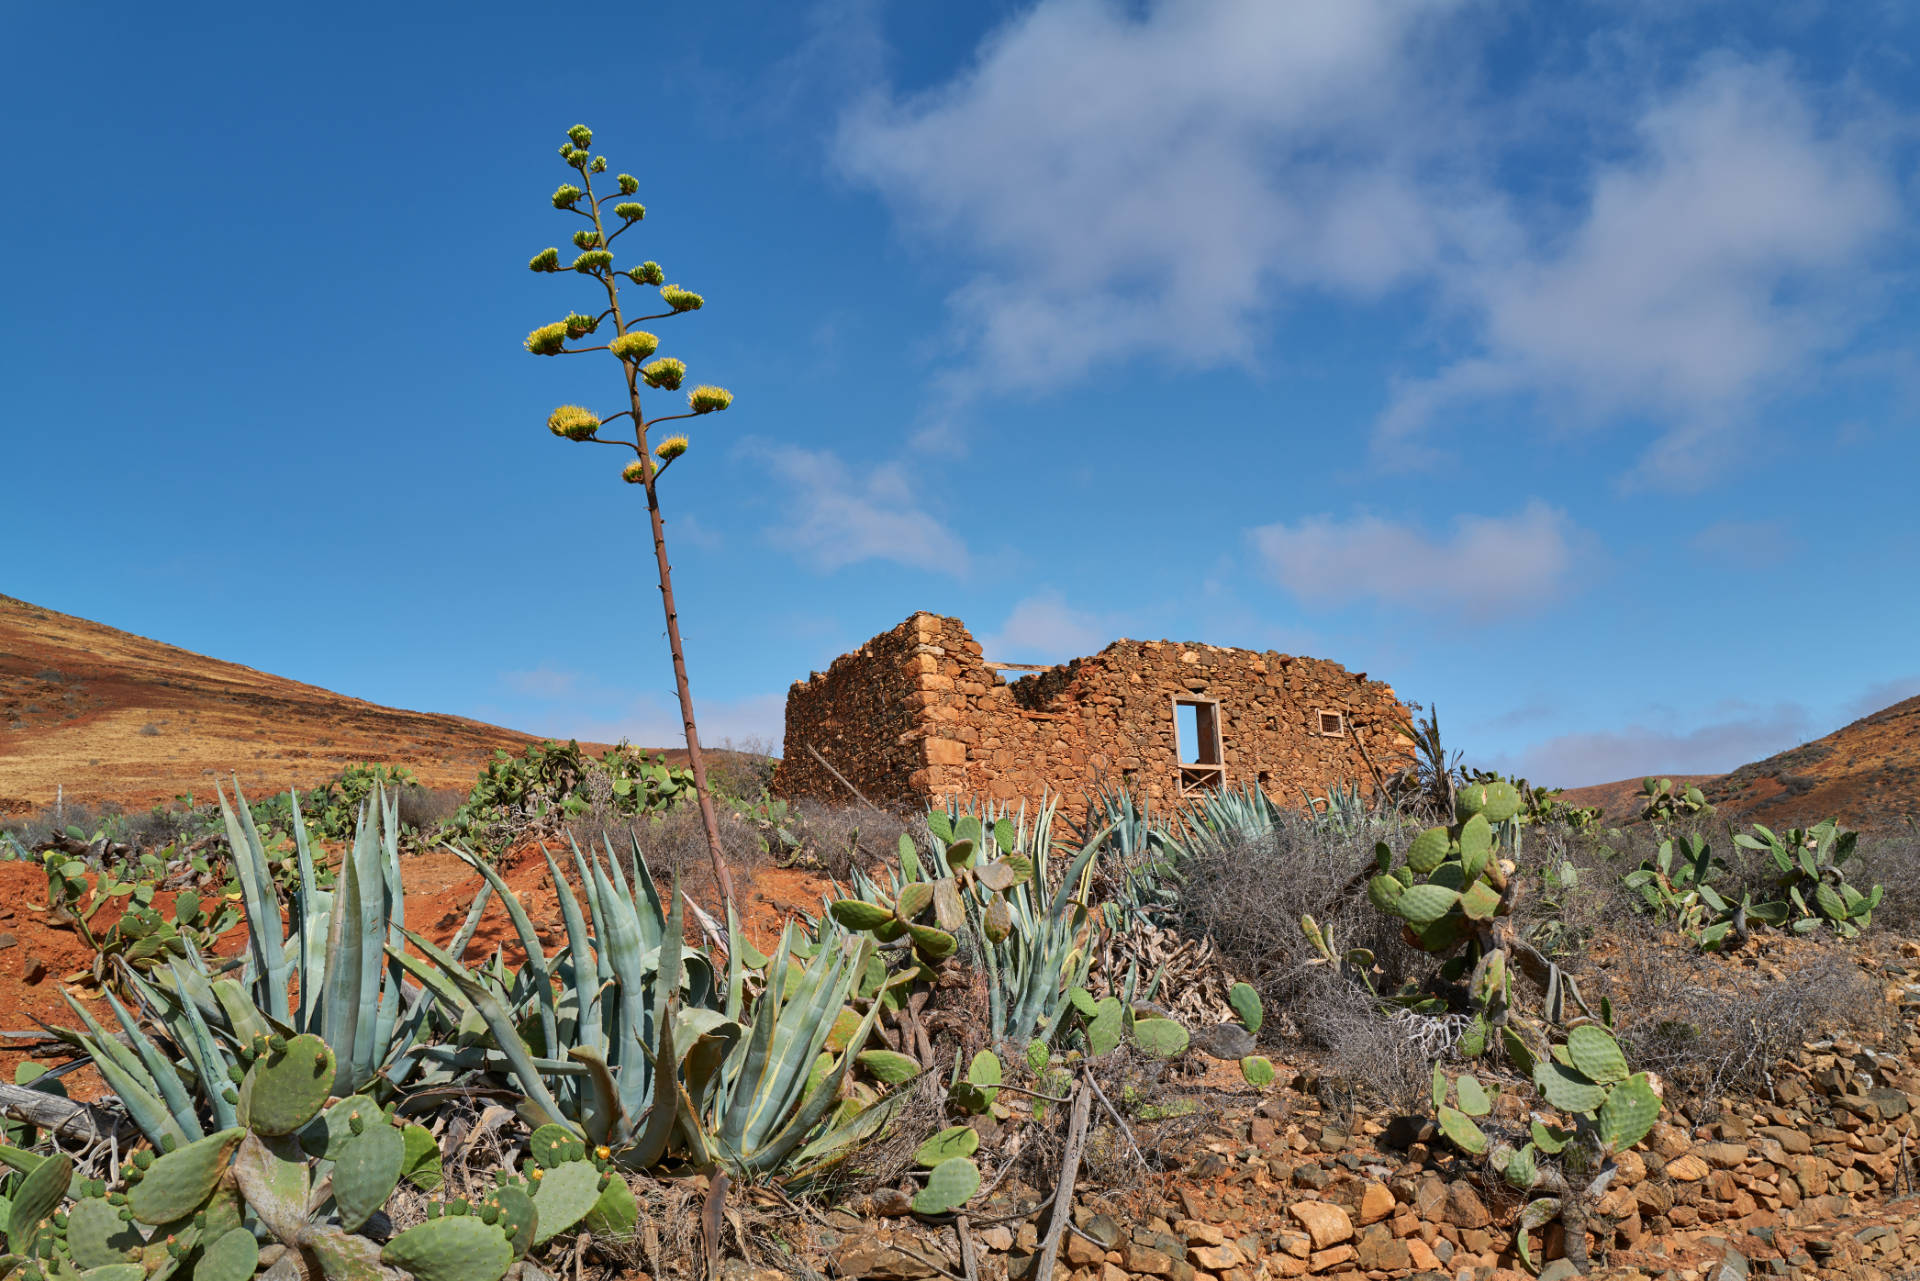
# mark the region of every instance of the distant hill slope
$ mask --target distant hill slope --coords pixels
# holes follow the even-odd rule
[[[1831,815],[1860,830],[1888,829],[1910,815],[1920,821],[1920,697],[1913,697],[1856,721],[1828,735],[1719,776],[1667,776],[1697,784],[1726,817],[1742,823],[1759,821],[1773,827],[1802,825]],[[1635,779],[1568,790],[1563,798],[1570,804],[1600,807],[1611,823],[1638,818],[1641,779]]]
[[[465,718],[392,709],[202,655],[0,595],[0,815],[53,803],[58,787],[69,801],[145,806],[190,790],[207,797],[214,780],[236,774],[249,794],[321,782],[356,760],[405,763],[429,786],[470,786],[481,763],[497,748],[520,749],[532,736]]]

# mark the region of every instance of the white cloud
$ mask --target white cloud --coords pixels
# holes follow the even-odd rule
[[[1771,520],[1747,521],[1726,519],[1705,526],[1689,540],[1689,548],[1693,553],[1720,564],[1743,569],[1778,568],[1798,551],[1797,542],[1782,522]]]
[[[534,670],[501,673],[500,681],[509,696],[476,711],[485,717],[527,733],[561,739],[573,738],[593,742],[627,741],[645,748],[667,748],[685,745],[678,701],[670,692],[639,691],[606,683],[591,673],[542,665]],[[719,699],[696,697],[696,713],[702,743],[713,747],[726,741],[771,743],[776,754],[783,736],[785,695],[769,693]]]
[[[951,293],[955,356],[934,393],[941,425],[981,389],[1048,390],[1120,359],[1199,368],[1252,361],[1268,318],[1280,307],[1318,298],[1368,302],[1402,287],[1415,323],[1448,336],[1452,351],[1435,374],[1399,380],[1375,426],[1375,458],[1390,463],[1425,457],[1435,422],[1486,399],[1526,397],[1557,423],[1654,426],[1658,437],[1637,465],[1637,480],[1684,488],[1714,473],[1771,395],[1793,388],[1821,356],[1849,345],[1877,305],[1865,274],[1904,216],[1879,107],[1850,101],[1851,130],[1833,127],[1818,93],[1777,64],[1716,55],[1684,82],[1648,88],[1660,62],[1642,49],[1622,76],[1596,51],[1587,70],[1542,72],[1529,98],[1482,102],[1478,66],[1505,25],[1480,5],[1389,0],[1220,0],[1206,4],[1040,0],[989,35],[964,70],[919,95],[873,92],[843,115],[835,155],[852,179],[880,193],[918,237],[979,266]]]
[[[987,658],[1012,662],[1061,662],[1092,654],[1114,638],[1094,615],[1070,607],[1058,591],[1046,591],[1017,601],[999,630],[980,639]]]
[[[1283,283],[1372,297],[1429,264],[1443,237],[1438,225],[1449,215],[1411,173],[1408,49],[1444,4],[1410,5],[1393,0],[1222,0],[1204,5],[1150,4],[1141,12],[1095,0],[1044,0],[991,35],[969,68],[946,85],[906,101],[876,93],[847,114],[838,137],[838,158],[851,176],[880,190],[907,220],[930,237],[960,239],[977,252],[985,266],[951,300],[979,362],[995,384],[1037,387],[1116,357],[1150,352],[1200,366],[1249,357],[1259,317]]]
[[[1845,714],[1849,723],[1883,710],[1895,704],[1920,695],[1920,674],[1912,674],[1879,682],[1870,686],[1848,704]]]
[[[749,439],[741,443],[740,452],[762,464],[779,479],[785,499],[784,522],[768,532],[779,545],[816,569],[826,572],[869,559],[886,560],[925,570],[965,575],[971,563],[962,538],[925,510],[925,492],[911,484],[907,470],[897,463],[881,464],[860,472],[831,453]]]
[[[1768,707],[1733,707],[1722,709],[1725,717],[1690,730],[1635,723],[1616,730],[1564,734],[1533,744],[1499,763],[1539,785],[1577,787],[1655,775],[1719,774],[1791,747],[1814,736],[1813,721],[1806,708],[1792,702]]]
[[[1503,607],[1542,601],[1563,587],[1576,561],[1577,532],[1565,513],[1536,500],[1511,517],[1468,516],[1457,518],[1449,535],[1438,539],[1415,527],[1366,514],[1342,521],[1325,515],[1254,528],[1249,535],[1268,575],[1305,604],[1332,608],[1371,598],[1383,604],[1441,612],[1460,611],[1493,599],[1507,603]]]
[[[1761,397],[1804,371],[1811,357],[1845,343],[1858,324],[1848,313],[1858,271],[1901,218],[1899,195],[1868,139],[1822,125],[1806,90],[1777,65],[1722,60],[1639,116],[1631,154],[1595,168],[1586,207],[1573,227],[1511,261],[1476,260],[1442,275],[1481,327],[1478,352],[1400,390],[1380,420],[1376,449],[1390,456],[1448,407],[1506,393],[1536,393],[1593,420],[1645,413],[1668,426],[1638,465],[1641,480],[1676,488],[1696,484],[1724,462],[1743,415]]]

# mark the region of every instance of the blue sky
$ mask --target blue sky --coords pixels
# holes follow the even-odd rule
[[[1920,205],[1920,12],[1903,3],[1414,3],[1386,0],[915,5],[836,0],[822,5],[665,4],[563,19],[502,6],[15,7],[0,45],[5,162],[0,592],[387,704],[475,715],[539,733],[670,743],[677,724],[639,492],[618,482],[616,455],[554,440],[543,418],[559,402],[618,407],[613,362],[528,357],[523,335],[591,300],[589,280],[527,273],[527,258],[573,231],[546,197],[568,174],[554,150],[578,120],[650,209],[628,246],[707,298],[705,311],[661,326],[666,351],[737,394],[663,483],[691,668],[708,739],[777,738],[786,684],[919,608],[960,615],[1001,660],[1060,661],[1122,636],[1191,639],[1331,657],[1439,708],[1450,740],[1474,757],[1566,784],[1736,766],[1920,690],[1920,462],[1916,207]]]

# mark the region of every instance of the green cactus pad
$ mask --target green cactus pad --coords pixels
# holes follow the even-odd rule
[[[418,1281],[500,1281],[514,1261],[513,1249],[501,1229],[474,1216],[445,1216],[413,1226],[395,1237],[380,1252],[381,1262],[410,1271]]]
[[[1025,1059],[1031,1072],[1037,1076],[1045,1070],[1051,1060],[1051,1056],[1046,1042],[1037,1037],[1028,1042],[1025,1053]]]
[[[259,1263],[259,1247],[252,1231],[242,1227],[233,1227],[204,1246],[193,1270],[194,1281],[250,1281]]]
[[[72,1175],[71,1157],[60,1155],[43,1161],[21,1181],[11,1199],[7,1222],[7,1239],[13,1253],[30,1253],[31,1240],[41,1222],[51,1216],[65,1197]]]
[[[1393,912],[1395,904],[1405,888],[1398,879],[1390,875],[1374,875],[1368,882],[1368,897],[1375,907],[1384,912]]]
[[[137,1263],[125,1262],[87,1270],[79,1274],[83,1281],[145,1281],[146,1269]]]
[[[296,1240],[307,1223],[310,1165],[298,1143],[291,1139],[265,1139],[249,1133],[242,1141],[232,1163],[233,1178],[249,1207],[281,1241]]]
[[[923,1214],[934,1215],[950,1213],[963,1207],[979,1188],[981,1180],[979,1170],[970,1158],[960,1157],[943,1162],[932,1169],[926,1187],[912,1199],[914,1211]]]
[[[1645,1137],[1659,1116],[1661,1103],[1644,1074],[1638,1074],[1613,1088],[1599,1109],[1598,1120],[1602,1142],[1609,1155],[1631,1148]]]
[[[533,1200],[538,1216],[535,1238],[536,1246],[580,1222],[595,1205],[600,1194],[600,1170],[590,1162],[582,1160],[563,1163],[547,1170],[534,1189]]]
[[[975,858],[976,845],[974,840],[963,837],[950,843],[947,847],[945,856],[949,867],[957,871],[969,867]]]
[[[1264,1088],[1272,1083],[1276,1075],[1275,1065],[1267,1057],[1255,1055],[1240,1059],[1240,1066],[1244,1079],[1251,1085],[1257,1088]]]
[[[564,1126],[546,1123],[535,1130],[529,1140],[529,1152],[537,1164],[546,1169],[552,1169],[570,1163],[584,1160],[586,1153],[585,1141],[578,1135]]]
[[[159,1158],[128,1194],[128,1205],[135,1218],[147,1224],[162,1224],[191,1215],[214,1191],[227,1170],[231,1157],[246,1135],[246,1130],[236,1127],[183,1146]]]
[[[1475,1076],[1471,1074],[1463,1074],[1454,1082],[1461,1111],[1472,1117],[1478,1118],[1487,1116],[1491,1110],[1491,1098]]]
[[[261,1135],[274,1136],[294,1133],[310,1122],[325,1104],[332,1091],[335,1073],[335,1058],[330,1048],[317,1035],[303,1034],[290,1039],[283,1050],[257,1058],[243,1082],[238,1113],[240,1124]]]
[[[887,908],[861,900],[845,899],[830,904],[829,910],[834,919],[846,929],[857,932],[873,931],[894,918]]]
[[[538,1221],[537,1210],[528,1192],[520,1186],[507,1185],[497,1187],[487,1201],[499,1211],[498,1225],[508,1238],[515,1258],[523,1258],[533,1245]]]
[[[1154,1017],[1135,1020],[1133,1031],[1134,1040],[1147,1052],[1163,1058],[1173,1058],[1184,1052],[1188,1048],[1189,1036],[1185,1028],[1171,1019]]]
[[[921,1068],[917,1061],[909,1056],[888,1050],[869,1050],[856,1055],[856,1063],[877,1080],[888,1085],[899,1085],[919,1075]]]
[[[1437,827],[1425,830],[1413,839],[1407,850],[1407,865],[1418,875],[1428,875],[1443,863],[1449,854],[1451,842],[1446,829]]]
[[[1549,1127],[1537,1119],[1530,1122],[1530,1134],[1533,1146],[1550,1155],[1556,1155],[1563,1151],[1567,1142],[1573,1137],[1576,1131]]]
[[[1503,1027],[1501,1031],[1502,1045],[1510,1062],[1524,1075],[1531,1077],[1535,1066],[1535,1056],[1523,1037],[1511,1027]]]
[[[1117,997],[1109,996],[1097,1002],[1087,1027],[1088,1051],[1092,1057],[1101,1057],[1116,1049],[1122,1037],[1124,1008]]]
[[[406,1141],[399,1130],[382,1119],[369,1124],[346,1144],[333,1170],[333,1190],[342,1226],[356,1232],[372,1215],[383,1207],[397,1184],[405,1163]]]
[[[1615,1039],[1604,1028],[1589,1024],[1574,1028],[1567,1037],[1567,1052],[1572,1066],[1592,1081],[1604,1085],[1624,1081],[1629,1075],[1627,1063]]]
[[[1475,1122],[1463,1112],[1448,1106],[1441,1106],[1437,1112],[1438,1123],[1444,1135],[1463,1151],[1471,1155],[1483,1155],[1488,1149],[1488,1139]]]
[[[1529,1145],[1514,1153],[1508,1160],[1503,1173],[1504,1178],[1509,1185],[1521,1191],[1526,1191],[1533,1187],[1537,1179],[1537,1166],[1532,1147]]]
[[[926,882],[913,882],[902,888],[895,906],[894,914],[899,921],[910,923],[919,917],[932,903],[934,895],[933,885]]]
[[[910,924],[907,929],[913,940],[914,946],[919,953],[931,960],[943,959],[955,950],[957,943],[953,935],[934,927]]]
[[[1493,832],[1487,820],[1483,815],[1476,814],[1461,825],[1458,841],[1463,866],[1470,861],[1477,867],[1484,867],[1486,863],[1493,844]]]
[[[1449,1096],[1451,1084],[1440,1063],[1436,1062],[1432,1067],[1430,1095],[1433,1107],[1437,1110],[1445,1105]]]
[[[1491,920],[1497,915],[1502,904],[1502,896],[1484,881],[1477,881],[1460,896],[1461,910],[1470,920],[1483,921]]]
[[[1263,1005],[1258,993],[1250,984],[1236,981],[1229,989],[1228,1002],[1249,1033],[1257,1035],[1264,1021]]]
[[[69,1250],[75,1265],[83,1270],[130,1262],[146,1242],[133,1225],[121,1216],[121,1207],[109,1203],[105,1197],[80,1198],[69,1208],[66,1235]]]
[[[929,1138],[915,1151],[914,1160],[917,1165],[930,1169],[948,1160],[972,1156],[979,1148],[979,1134],[970,1126],[955,1126],[942,1130]]]
[[[1564,1112],[1587,1113],[1598,1109],[1606,1098],[1606,1089],[1572,1068],[1564,1066],[1551,1059],[1541,1059],[1535,1064],[1534,1083],[1552,1106]]]
[[[1395,902],[1394,911],[1418,931],[1425,930],[1453,910],[1460,900],[1458,892],[1438,884],[1428,883],[1408,887]]]
[[[423,1126],[409,1123],[401,1131],[405,1149],[402,1171],[402,1178],[421,1190],[431,1192],[444,1185],[444,1177],[440,1151],[431,1132]]]
[[[631,1187],[617,1172],[612,1177],[582,1221],[582,1225],[596,1236],[625,1236],[631,1234],[638,1225],[639,1207]]]

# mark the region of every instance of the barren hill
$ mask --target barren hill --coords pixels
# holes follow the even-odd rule
[[[464,718],[388,708],[175,647],[0,595],[0,815],[51,804],[59,787],[69,801],[146,806],[188,791],[209,795],[214,778],[237,774],[249,793],[319,783],[354,761],[405,763],[428,786],[470,787],[478,767],[498,747],[516,750],[532,736]]]
[[[1776,827],[1802,825],[1831,815],[1860,830],[1888,829],[1910,816],[1920,821],[1920,696],[1895,704],[1824,736],[1720,776],[1690,776],[1683,781],[1696,783],[1727,818],[1743,823],[1756,821]],[[1568,803],[1600,807],[1612,823],[1638,817],[1640,778],[1568,790],[1564,798]]]

